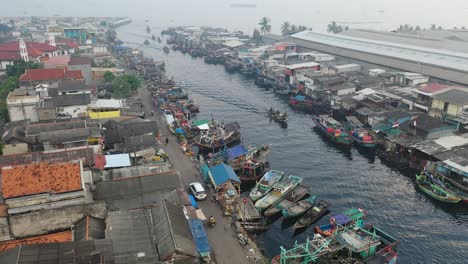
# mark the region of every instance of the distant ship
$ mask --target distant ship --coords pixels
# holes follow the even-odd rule
[[[234,3],[230,5],[230,7],[235,8],[256,8],[256,4],[250,4],[238,3]]]

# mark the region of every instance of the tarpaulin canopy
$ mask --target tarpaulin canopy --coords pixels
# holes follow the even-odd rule
[[[236,182],[240,183],[240,180],[234,171],[232,167],[223,163],[211,168],[211,173],[213,181],[216,186],[222,185],[230,180],[236,181]]]
[[[174,131],[178,134],[185,134],[185,132],[182,128],[178,128]]]
[[[207,235],[202,222],[200,219],[189,219],[188,221],[190,229],[196,245],[197,251],[201,254],[206,253],[210,253],[211,251],[211,247],[207,237]]]
[[[210,123],[209,122],[209,120],[196,120],[198,121],[193,121],[192,124],[194,126],[198,126],[206,124]]]
[[[299,101],[304,101],[306,97],[301,95],[297,95],[293,98]]]
[[[236,158],[246,154],[248,152],[247,149],[243,148],[245,147],[241,145],[237,145],[227,150],[227,154],[229,155],[229,158]]]

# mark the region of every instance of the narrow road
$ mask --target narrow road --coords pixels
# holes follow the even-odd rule
[[[241,246],[234,231],[230,226],[230,218],[224,217],[221,209],[218,205],[211,201],[212,194],[208,192],[208,198],[204,201],[198,203],[206,216],[214,216],[217,222],[216,227],[205,226],[206,231],[214,253],[217,264],[242,264],[253,263],[247,258],[248,254],[246,249]],[[157,122],[162,141],[167,137],[169,138],[169,144],[161,147],[167,152],[170,161],[174,169],[180,172],[182,182],[186,190],[189,183],[196,181],[203,183],[203,180],[192,160],[183,153],[179,145],[175,136],[171,134],[162,116],[153,104],[150,91],[145,87],[140,90],[140,97],[144,106],[145,113],[149,113],[153,110],[156,114],[148,118]]]

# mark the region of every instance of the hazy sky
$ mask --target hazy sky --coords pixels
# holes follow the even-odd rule
[[[227,27],[231,29],[253,30],[260,18],[267,15],[272,21],[273,31],[278,33],[280,24],[287,20],[295,24],[303,24],[318,31],[324,30],[326,24],[333,20],[341,22],[382,22],[371,24],[348,24],[352,27],[364,27],[378,29],[392,29],[401,24],[419,25],[423,27],[428,27],[433,23],[447,27],[460,26],[468,26],[468,0],[328,0],[324,1],[314,0],[16,0],[12,1],[1,0],[0,16],[60,15],[67,16],[129,16],[135,19],[148,19],[155,23],[163,25],[206,25]],[[256,4],[256,8],[231,8],[231,3],[243,3]]]

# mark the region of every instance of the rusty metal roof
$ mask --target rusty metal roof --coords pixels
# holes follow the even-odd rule
[[[53,164],[42,162],[43,163],[16,166],[12,167],[3,167],[2,172],[1,186],[4,199],[5,198],[19,197],[23,196],[50,192],[53,193],[61,193],[80,190],[82,189],[81,178],[81,169],[80,164],[76,162],[72,163],[61,163]]]
[[[68,231],[64,231],[62,232],[32,237],[15,240],[11,240],[5,241],[0,242],[0,252],[6,250],[22,245],[39,244],[51,243],[72,241],[72,232],[73,231],[69,230]]]

